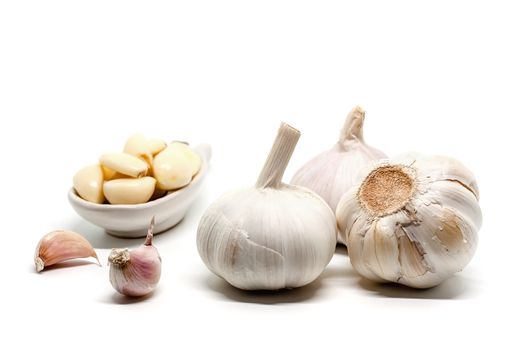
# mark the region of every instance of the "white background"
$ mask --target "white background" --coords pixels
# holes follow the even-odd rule
[[[420,1],[307,2],[265,1],[255,5],[245,1],[176,2],[138,1],[19,1],[0,2],[0,117],[2,220],[1,348],[105,349],[110,347],[154,349],[219,348],[235,349],[304,348],[335,349],[386,348],[450,349],[462,347],[523,348],[524,277],[523,178],[525,63],[524,41],[525,13],[518,1],[442,1],[431,4]],[[463,161],[478,177],[484,218],[479,248],[469,267],[439,287],[422,291],[365,282],[352,270],[344,249],[339,249],[320,279],[303,289],[276,293],[246,293],[231,288],[206,269],[197,253],[195,241],[196,226],[203,211],[222,192],[254,183],[282,119],[303,132],[284,179],[288,180],[300,165],[335,142],[346,114],[357,103],[367,110],[365,133],[367,142],[391,155],[410,150],[451,155]],[[104,263],[111,247],[137,246],[142,241],[115,239],[76,215],[65,198],[76,169],[96,161],[100,153],[120,150],[126,138],[137,131],[158,137],[213,144],[212,168],[202,194],[185,220],[178,227],[154,238],[163,258],[163,274],[158,289],[151,297],[133,302],[116,295],[108,281],[108,267],[74,263],[37,274],[32,263],[34,249],[42,234],[61,227],[81,232],[91,241]]]

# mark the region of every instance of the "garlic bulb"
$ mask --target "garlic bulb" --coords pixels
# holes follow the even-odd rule
[[[41,271],[46,267],[71,259],[93,257],[98,261],[98,256],[89,242],[81,235],[73,231],[61,230],[55,230],[42,237],[37,246],[35,252],[34,260],[37,273]]]
[[[382,162],[367,173],[359,186],[354,187],[343,196],[337,208],[337,219],[338,225],[347,242],[348,251],[352,264],[359,274],[373,281],[384,282],[390,281],[418,288],[425,288],[437,285],[453,274],[463,269],[471,259],[477,246],[477,233],[481,226],[482,216],[478,201],[479,192],[473,174],[458,161],[448,157],[409,154],[391,160]]]
[[[112,249],[107,262],[110,266],[110,282],[116,291],[126,296],[137,297],[143,296],[152,292],[160,280],[161,270],[161,259],[156,248],[152,245],[154,218],[152,218],[144,244],[138,248],[131,251],[127,249]]]
[[[222,196],[206,210],[199,224],[197,236],[198,251],[203,261],[210,270],[237,288],[248,290],[273,290],[303,286],[315,280],[324,269],[334,254],[336,242],[336,227],[334,214],[327,205],[319,196],[307,189],[282,183],[281,179],[300,135],[299,131],[283,123],[263,168],[255,187],[231,192]]]
[[[316,156],[302,167],[298,171],[291,180],[291,184],[307,187],[322,197],[335,213],[338,204],[340,199],[344,193],[357,183],[357,176],[362,168],[379,159],[386,158],[384,153],[367,145],[364,141],[363,136],[363,126],[365,115],[365,111],[357,105],[348,115],[341,131],[339,141],[330,149]],[[338,243],[345,243],[339,233],[338,238]]]

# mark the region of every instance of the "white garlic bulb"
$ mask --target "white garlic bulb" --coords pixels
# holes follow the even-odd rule
[[[359,172],[365,167],[373,162],[386,157],[384,153],[366,144],[363,138],[363,126],[365,115],[365,111],[357,105],[348,115],[341,131],[339,141],[330,149],[318,155],[308,162],[301,168],[297,172],[291,180],[291,184],[307,187],[322,197],[335,213],[339,201],[346,191],[356,184]],[[339,233],[338,238],[338,242],[344,244],[344,241]]]
[[[387,161],[383,161],[366,174],[359,186],[354,187],[343,196],[338,206],[336,214],[338,225],[347,242],[348,252],[353,266],[360,275],[377,282],[394,282],[417,288],[425,288],[437,285],[453,274],[463,269],[471,259],[477,246],[477,233],[481,227],[482,215],[478,202],[479,192],[473,174],[458,161],[448,157],[409,154]]]
[[[315,280],[322,272],[334,254],[336,242],[336,227],[334,214],[328,206],[318,195],[307,189],[282,183],[281,179],[300,135],[299,131],[283,123],[255,187],[228,193],[222,196],[206,210],[199,224],[197,236],[198,251],[203,261],[210,270],[237,288],[248,290],[273,290],[303,286]]]

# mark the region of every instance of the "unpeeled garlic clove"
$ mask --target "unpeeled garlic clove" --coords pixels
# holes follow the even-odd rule
[[[100,165],[96,164],[83,168],[76,173],[73,178],[73,185],[78,195],[82,198],[90,202],[97,203],[103,203],[104,201],[103,188],[102,190],[104,177],[103,171]]]
[[[147,162],[149,167],[151,168],[153,158],[152,153],[150,149],[150,144],[148,140],[144,135],[140,134],[135,134],[128,138],[125,144],[124,148],[124,152],[126,153],[142,159]]]
[[[154,192],[156,183],[155,178],[147,176],[148,177],[136,178],[117,179],[105,182],[103,186],[103,193],[110,204],[138,204],[147,202],[152,196]]]
[[[146,295],[153,291],[160,279],[161,273],[161,258],[156,248],[152,245],[154,218],[152,218],[148,232],[144,244],[138,248],[131,251],[127,249],[112,249],[108,261],[110,267],[109,278],[111,284],[116,291],[124,295],[134,297],[138,297]]]
[[[76,232],[64,230],[56,230],[45,235],[39,242],[36,248],[34,261],[37,273],[41,271],[46,267],[71,259],[93,257],[99,262],[97,255],[90,243],[82,236]]]
[[[157,179],[159,188],[165,190],[174,190],[186,186],[191,180],[194,175],[199,171],[201,164],[200,158],[189,146],[178,142],[176,142],[168,145],[165,149],[155,156],[153,163],[153,169],[156,180]]]
[[[101,156],[99,160],[100,164],[112,170],[122,174],[127,175],[131,177],[138,178],[146,175],[148,171],[148,164],[143,160],[129,154],[125,153],[109,153]]]

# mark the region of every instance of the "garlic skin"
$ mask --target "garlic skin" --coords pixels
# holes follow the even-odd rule
[[[283,123],[255,187],[231,192],[222,196],[206,210],[199,224],[197,235],[197,247],[202,260],[210,270],[237,288],[248,290],[273,290],[300,287],[313,281],[320,275],[334,254],[336,242],[336,230],[334,214],[323,200],[310,190],[300,187],[283,184],[281,180],[285,169],[300,135],[299,131]]]
[[[336,209],[341,197],[353,186],[357,183],[359,172],[365,167],[369,165],[373,162],[387,157],[384,153],[366,144],[363,138],[363,125],[365,116],[365,112],[360,106],[356,106],[348,115],[341,131],[339,141],[330,149],[321,153],[312,159],[299,169],[292,179],[291,184],[305,187],[310,189],[322,197],[335,213]],[[338,237],[338,243],[345,243],[339,232]]]
[[[71,259],[93,257],[99,262],[97,255],[90,243],[82,236],[76,232],[64,230],[55,230],[42,237],[36,247],[34,260],[37,273],[41,271],[46,267]]]
[[[111,284],[115,290],[121,294],[132,297],[140,297],[149,294],[154,290],[160,279],[161,273],[161,259],[157,249],[152,244],[154,219],[153,217],[144,244],[138,248],[131,251],[127,249],[112,249],[108,259],[108,263],[110,267],[109,278]]]
[[[436,286],[455,273],[462,270],[472,258],[476,250],[478,239],[477,233],[481,227],[482,219],[481,210],[478,203],[479,191],[473,174],[457,160],[440,156],[426,156],[418,154],[406,154],[387,161],[383,161],[364,174],[361,184],[352,188],[342,198],[336,211],[337,223],[347,242],[349,256],[353,266],[359,274],[373,281],[382,282],[394,282],[417,288],[426,288]]]

